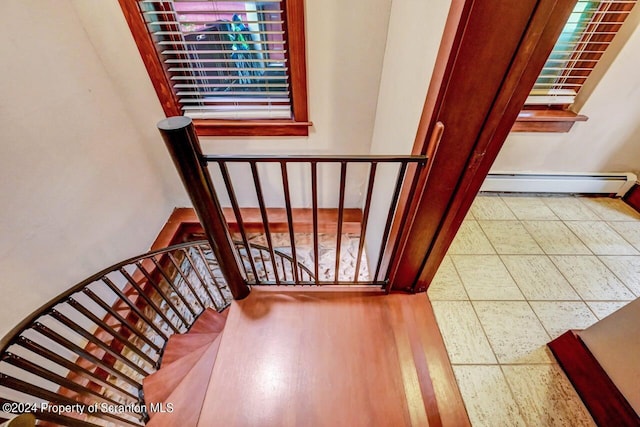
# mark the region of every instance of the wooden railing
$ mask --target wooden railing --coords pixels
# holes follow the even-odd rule
[[[398,200],[408,168],[423,168],[427,160],[425,156],[281,156],[259,155],[204,155],[190,119],[186,117],[171,117],[160,122],[158,126],[208,239],[221,263],[221,268],[235,298],[244,298],[249,292],[249,285],[367,285],[388,288],[388,278],[384,262],[396,247],[389,237],[393,221],[404,218],[404,212],[397,212]],[[259,217],[258,237],[268,250],[268,256],[255,257],[240,253],[232,243],[235,238],[249,248],[252,238],[256,238],[255,224],[248,229],[245,225],[247,212]],[[303,265],[314,274],[304,275],[295,267],[289,276],[275,261],[274,252],[279,249],[290,254],[293,265]],[[345,218],[355,210],[358,214],[357,232],[346,233]],[[286,225],[285,229],[276,231],[272,229],[274,216]],[[224,211],[233,213],[235,229],[230,230]],[[365,190],[348,200],[348,189]],[[264,279],[260,273],[269,270],[270,278]],[[283,243],[274,242],[278,236]],[[324,225],[321,233],[321,218]]]

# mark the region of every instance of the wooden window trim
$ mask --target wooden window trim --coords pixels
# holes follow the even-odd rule
[[[625,18],[625,14],[615,15],[599,14],[595,13],[593,20],[588,23],[585,33],[603,32],[615,34],[596,34],[590,35],[587,41],[580,41],[578,45],[580,49],[572,55],[573,69],[566,71],[562,76],[582,79],[574,80],[580,84],[584,84],[592,71],[581,69],[588,66],[594,60],[599,61],[602,57],[607,48],[602,48],[612,41],[622,26]],[[516,132],[568,132],[577,121],[587,121],[589,117],[568,110],[568,105],[563,108],[551,107],[540,109],[525,107],[519,115],[511,131]],[[635,5],[631,3],[602,3],[599,8],[603,12],[630,12]]]
[[[194,123],[198,135],[203,136],[309,136],[309,127],[314,124],[309,121],[307,101],[307,82],[304,15],[304,0],[284,0],[286,34],[288,47],[287,57],[290,69],[291,103],[293,119],[238,120],[196,119]],[[178,101],[173,92],[162,62],[157,53],[152,39],[148,32],[143,18],[138,9],[137,0],[118,0],[164,112],[167,117],[182,115]]]
[[[542,110],[524,109],[519,113],[518,117],[511,130],[513,132],[558,132],[556,133],[568,132],[577,121],[587,121],[589,117],[567,110],[540,109]]]

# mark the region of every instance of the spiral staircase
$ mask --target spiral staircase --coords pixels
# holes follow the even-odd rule
[[[219,313],[209,308],[203,312],[190,329],[188,333],[173,335],[168,341],[165,348],[159,370],[143,379],[143,390],[146,409],[150,420],[148,426],[158,426],[196,425],[201,411],[193,409],[202,407],[210,378],[222,337],[228,310]]]

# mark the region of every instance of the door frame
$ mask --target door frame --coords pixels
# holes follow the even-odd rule
[[[391,289],[413,292],[426,291],[501,148],[577,0],[453,0],[422,114],[412,154],[429,154],[428,166],[409,176],[400,200],[399,209],[406,209],[405,222],[396,221],[393,225],[391,237],[397,240],[389,260]],[[443,124],[444,128],[440,138],[431,138]]]

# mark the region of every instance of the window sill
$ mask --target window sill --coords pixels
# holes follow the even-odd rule
[[[571,111],[559,110],[522,110],[519,114],[514,125],[511,130],[513,132],[554,132],[559,133],[568,132],[577,121],[584,121],[588,120],[588,116],[580,115]]]
[[[309,132],[309,127],[314,124],[311,122],[298,122],[291,120],[264,120],[244,121],[222,120],[209,120],[197,119],[193,121],[196,131],[199,136],[308,136]]]

